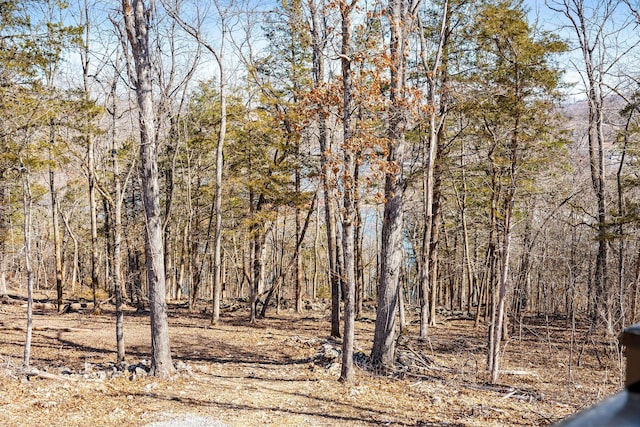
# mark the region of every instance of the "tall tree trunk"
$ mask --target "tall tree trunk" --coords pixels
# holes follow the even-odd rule
[[[355,276],[355,236],[356,218],[355,203],[357,188],[357,184],[355,180],[356,157],[356,149],[353,142],[352,115],[353,107],[353,75],[351,67],[352,43],[352,18],[351,14],[356,4],[355,0],[346,5],[343,1],[340,5],[341,17],[341,34],[342,38],[341,53],[341,67],[343,83],[343,159],[344,165],[342,181],[344,187],[343,192],[342,238],[343,256],[344,328],[342,352],[342,366],[340,380],[344,382],[351,382],[354,376],[353,357],[355,334],[355,289],[356,285]]]
[[[145,211],[145,245],[151,326],[151,371],[154,376],[167,377],[175,371],[171,357],[169,340],[165,285],[163,240],[158,179],[157,144],[153,104],[152,81],[151,74],[152,70],[149,49],[148,30],[153,11],[143,0],[122,0],[123,11],[128,38],[132,49],[136,73],[136,89],[139,111],[141,142],[140,149],[143,196]]]
[[[362,218],[360,207],[360,198],[356,196],[355,207],[356,220],[355,237],[355,261],[356,265],[355,269],[356,291],[356,302],[355,313],[356,319],[361,318],[363,311],[363,307],[365,296],[365,291],[363,249],[363,242],[364,238]],[[356,176],[355,181],[358,182],[359,168],[356,168]]]
[[[489,371],[493,371],[493,358],[495,343],[494,339],[495,337],[495,293],[494,288],[496,285],[495,274],[496,256],[496,243],[498,231],[497,215],[499,190],[497,172],[494,162],[492,161],[491,178],[492,182],[491,186],[492,190],[490,220],[489,241],[487,249],[485,268],[485,295],[486,299],[485,312],[485,319],[489,314],[491,317],[489,324],[487,362]]]
[[[396,326],[396,311],[399,293],[403,246],[403,204],[404,184],[403,168],[405,144],[405,133],[407,124],[406,97],[406,46],[409,31],[413,24],[420,0],[415,0],[409,3],[401,0],[389,0],[387,14],[390,25],[390,100],[388,124],[388,167],[385,173],[385,188],[384,193],[386,201],[384,208],[381,247],[381,269],[380,273],[374,339],[371,355],[372,363],[391,367],[395,358]]]
[[[124,362],[125,358],[124,331],[124,322],[123,299],[122,290],[123,292],[121,257],[122,233],[122,191],[118,168],[117,159],[114,155],[113,161],[114,177],[114,225],[113,230],[114,236],[113,259],[113,278],[116,318],[116,333],[117,359],[118,363]],[[113,153],[117,152],[114,148]]]
[[[96,190],[95,161],[95,142],[88,125],[85,131],[85,138],[87,147],[89,206],[91,245],[91,251],[90,255],[91,263],[91,287],[94,311],[98,310],[97,294],[97,290],[99,286],[98,271],[98,239]],[[82,13],[84,22],[84,41],[81,53],[83,73],[83,85],[85,101],[89,101],[90,95],[89,75],[90,71],[89,67],[91,55],[89,50],[90,46],[91,26],[91,22],[89,16],[89,1],[85,0]]]
[[[3,183],[0,184],[0,299],[8,298],[6,282],[6,243],[8,239],[8,233],[9,199],[8,195],[9,191]],[[0,181],[4,179],[5,170],[0,170]]]
[[[436,196],[433,199],[434,206],[432,210],[432,225],[430,228],[430,240],[428,244],[430,245],[429,254],[429,287],[430,294],[429,313],[429,326],[436,326],[436,315],[438,284],[438,275],[439,263],[438,259],[439,249],[440,227],[441,219],[439,209],[440,208],[439,193],[440,178],[438,176],[436,185],[434,185],[434,192]]]
[[[178,153],[177,120],[173,115],[170,120],[169,142],[166,149],[168,158],[172,159],[171,164],[167,165],[164,171],[165,187],[165,212],[163,230],[163,236],[165,263],[165,273],[166,289],[171,298],[175,298],[175,283],[176,279],[175,268],[175,259],[173,245],[173,222],[171,219],[171,212],[173,204],[175,172],[174,171],[174,160]]]
[[[213,273],[212,324],[216,324],[219,320],[220,314],[220,305],[222,290],[222,276],[221,272],[222,246],[222,200],[224,156],[224,147],[226,135],[227,121],[227,110],[226,75],[223,61],[225,34],[226,29],[223,16],[221,43],[221,47],[219,53],[216,57],[219,68],[219,74],[220,82],[219,86],[220,106],[220,121],[218,133],[218,142],[216,148],[216,169],[215,192],[215,219],[214,234],[213,257]]]
[[[220,316],[220,305],[222,290],[222,199],[223,177],[224,149],[227,127],[227,97],[226,90],[227,86],[224,59],[224,54],[227,29],[227,12],[217,0],[214,4],[218,12],[220,21],[220,49],[215,49],[210,43],[206,42],[201,33],[201,17],[198,18],[199,23],[195,26],[190,25],[181,18],[178,10],[171,7],[165,9],[168,14],[177,22],[180,27],[193,37],[196,41],[213,55],[218,66],[219,73],[220,121],[218,131],[218,140],[215,152],[216,166],[214,198],[212,205],[212,217],[209,224],[214,223],[212,265],[212,285],[211,289],[212,303],[212,309],[211,324],[217,324]],[[209,229],[207,235],[207,249],[209,238]],[[205,249],[205,256],[209,250]],[[177,8],[178,3],[173,6]]]
[[[294,278],[295,282],[295,311],[298,313],[302,313],[302,309],[303,301],[302,302],[303,292],[302,285],[304,280],[303,273],[302,257],[299,251],[296,251],[295,256]],[[296,205],[295,214],[295,227],[296,243],[302,238],[302,227],[301,212],[300,208]],[[300,195],[301,189],[301,176],[300,169],[297,167],[295,174],[295,181],[296,193]]]
[[[501,271],[497,303],[497,311],[492,332],[494,337],[492,338],[493,344],[492,353],[490,354],[491,360],[490,366],[491,382],[495,384],[498,381],[500,361],[500,352],[503,326],[505,314],[505,305],[511,248],[511,228],[512,216],[515,200],[515,176],[513,179],[513,188],[509,190],[510,194],[507,203],[504,220],[504,232],[502,250]]]
[[[592,147],[592,138],[590,135],[590,153],[593,153],[591,162],[597,164],[594,173],[596,174],[593,179],[597,202],[598,234],[598,249],[596,259],[595,288],[596,294],[596,309],[593,315],[599,315],[603,318],[607,332],[613,333],[613,321],[611,305],[611,293],[608,287],[608,232],[606,200],[605,175],[604,134],[603,128],[604,124],[602,100],[598,99],[596,103],[590,103],[590,111],[593,104],[599,106],[589,113],[595,117],[595,131],[596,135],[595,140],[595,147]]]
[[[58,214],[57,190],[55,187],[55,172],[51,164],[49,167],[49,186],[51,201],[51,214],[55,265],[55,272],[57,304],[58,313],[62,311],[63,305],[63,279],[62,256],[60,237],[60,230]],[[55,128],[53,123],[50,123],[50,150],[49,152],[50,160],[53,164],[54,159],[51,151],[53,150],[55,142]]]
[[[95,186],[95,155],[94,138],[87,134],[86,136],[87,142],[88,172],[89,198],[89,207],[91,238],[91,287],[94,311],[98,310],[97,294],[97,290],[99,286],[98,271],[98,239],[96,189]]]
[[[332,191],[332,172],[329,166],[329,156],[331,148],[328,143],[328,130],[327,121],[329,113],[325,105],[321,102],[318,106],[318,120],[321,169],[324,207],[324,218],[327,241],[327,249],[329,270],[328,274],[331,290],[331,330],[330,335],[334,337],[340,337],[340,292],[337,255],[336,230],[334,219],[334,213]],[[319,91],[324,85],[325,72],[324,59],[324,47],[326,43],[325,35],[326,29],[324,25],[325,21],[320,14],[316,0],[308,0],[311,17],[311,34],[312,38],[314,87]]]
[[[631,305],[630,322],[635,323],[638,317],[637,313],[638,309],[638,291],[640,280],[640,247],[636,257],[636,262],[634,278],[632,286],[631,295]]]
[[[4,270],[4,265],[0,265],[0,299],[4,299],[8,298],[8,295],[6,283],[6,274]],[[2,263],[5,261],[1,261]]]
[[[95,166],[95,157],[94,138],[87,133],[86,137],[87,147],[88,169],[89,203],[90,228],[91,240],[91,251],[90,255],[91,265],[91,287],[94,311],[98,310],[97,291],[99,287],[98,268],[99,259],[98,254],[98,237],[97,214]]]
[[[437,236],[431,236],[434,232],[433,227],[437,213],[433,213],[435,188],[434,181],[434,176],[439,149],[443,136],[442,132],[446,111],[442,95],[440,99],[441,106],[437,106],[437,93],[440,85],[444,85],[446,67],[441,67],[448,42],[448,24],[449,20],[448,1],[445,0],[442,5],[441,25],[435,59],[431,67],[428,63],[423,28],[420,29],[421,53],[421,61],[426,73],[428,89],[427,95],[430,108],[429,115],[428,143],[424,145],[423,160],[423,179],[424,213],[425,223],[422,238],[422,249],[420,255],[421,265],[419,278],[420,288],[420,318],[419,339],[426,339],[428,334],[428,325],[435,325],[435,298],[437,277],[429,277],[437,275],[437,269],[430,264],[438,257],[431,254],[431,249],[437,245]],[[431,302],[428,296],[431,291]]]
[[[250,323],[255,325],[258,315],[258,310],[257,306],[259,301],[259,295],[263,288],[264,272],[263,260],[266,238],[266,234],[263,224],[254,221],[251,227],[251,233],[252,237],[251,242],[250,269],[251,269],[250,296]],[[260,212],[264,203],[264,198],[262,195],[256,196],[251,188],[249,196],[250,215],[253,220],[256,214]]]
[[[469,234],[466,214],[467,208],[467,186],[463,160],[464,156],[463,147],[461,149],[460,159],[462,186],[462,190],[460,193],[455,186],[453,187],[456,194],[456,202],[458,206],[462,228],[463,262],[463,271],[467,280],[462,291],[462,307],[465,312],[470,313],[472,304],[472,298],[478,282],[473,264],[474,261],[470,249]],[[478,298],[478,312],[479,310],[479,296]]]
[[[114,191],[112,200],[113,204],[113,240],[114,244],[113,249],[113,281],[115,302],[117,362],[121,363],[125,361],[124,324],[123,296],[122,265],[121,259],[122,237],[122,210],[125,193],[122,188],[117,154],[118,150],[116,139],[117,79],[114,79],[112,85],[112,121],[112,166]]]
[[[74,293],[76,289],[75,286],[77,282],[78,278],[79,247],[78,237],[73,233],[69,220],[60,210],[58,205],[59,211],[67,232],[67,233],[73,242],[73,249],[72,266],[71,281],[70,279],[72,293]],[[0,298],[2,294],[0,291]],[[1,292],[1,286],[0,289]]]
[[[437,303],[439,259],[438,260],[441,220],[441,215],[440,211],[441,203],[442,164],[440,159],[444,156],[443,153],[444,126],[442,123],[438,128],[436,139],[436,160],[433,166],[431,193],[431,200],[432,204],[431,215],[431,224],[429,236],[428,266],[429,270],[428,278],[429,282],[428,288],[430,292],[429,315],[429,326],[436,326],[436,311]]]
[[[26,334],[23,361],[23,366],[28,369],[30,365],[33,322],[33,289],[34,275],[31,263],[31,232],[32,221],[31,217],[32,211],[32,197],[29,179],[29,172],[23,163],[22,159],[20,159],[20,167],[23,190],[23,212],[24,220],[23,224],[24,232],[24,245],[25,267],[27,275],[27,317]]]

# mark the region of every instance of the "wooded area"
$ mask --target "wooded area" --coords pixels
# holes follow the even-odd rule
[[[23,365],[30,367],[34,291],[56,290],[55,309],[64,314],[82,297],[96,316],[113,307],[116,361],[125,362],[127,335],[124,316],[130,306],[150,315],[150,373],[161,378],[174,375],[167,302],[183,304],[194,314],[205,304],[209,325],[225,324],[225,308],[242,306],[248,326],[290,310],[300,316],[317,302],[326,301],[331,314],[326,320],[327,334],[341,341],[341,382],[354,382],[355,335],[368,305],[375,310],[373,335],[366,345],[367,366],[376,373],[393,373],[398,360],[397,343],[407,335],[427,344],[433,327],[452,314],[471,321],[485,341],[487,382],[499,385],[505,341],[525,329],[530,319],[560,320],[570,332],[569,353],[579,348],[578,328],[615,343],[621,330],[637,320],[640,255],[638,207],[640,198],[638,66],[640,6],[630,1],[549,0],[533,9],[519,0],[395,0],[367,2],[355,0],[284,0],[261,3],[249,0],[124,0],[117,4],[95,0],[0,0],[0,295],[7,302],[10,288],[24,290],[28,302]]]

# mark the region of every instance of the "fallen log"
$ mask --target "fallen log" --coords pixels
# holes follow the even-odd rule
[[[53,303],[33,303],[33,310],[37,310],[41,311],[48,310],[56,310],[57,308],[55,304]],[[23,308],[27,308],[27,304],[23,303],[22,306]]]
[[[46,372],[38,371],[28,371],[26,374],[27,377],[36,377],[40,378],[56,380],[69,381],[75,382],[79,381],[79,378],[73,376],[67,375],[62,375],[54,374]]]

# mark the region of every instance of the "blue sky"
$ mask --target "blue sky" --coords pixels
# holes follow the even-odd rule
[[[606,29],[605,49],[600,51],[596,50],[595,55],[601,54],[605,63],[612,66],[605,81],[613,86],[618,86],[620,76],[625,80],[623,74],[637,74],[638,50],[634,47],[639,41],[637,24],[630,14],[626,5],[621,1],[609,20]],[[569,27],[569,22],[566,17],[550,9],[544,0],[524,0],[524,5],[529,9],[530,23],[536,23],[542,29],[553,32],[569,43],[571,51],[561,57],[558,61],[565,70],[564,82],[573,85],[567,92],[569,99],[573,100],[584,99],[584,93],[579,70],[585,66],[576,41],[576,36],[573,28]],[[601,20],[602,8],[606,2],[590,0],[584,0],[584,5],[587,17],[587,22],[592,22],[592,28],[596,29]],[[551,4],[561,4],[563,0],[547,0]]]

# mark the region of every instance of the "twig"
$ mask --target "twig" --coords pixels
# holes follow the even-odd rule
[[[408,346],[406,346],[406,349],[411,353],[421,362],[423,367],[430,367],[431,365],[431,363],[429,363],[426,361],[424,359],[421,355]]]
[[[512,397],[516,392],[516,390],[514,390],[510,392],[503,396],[502,398],[505,399]]]

